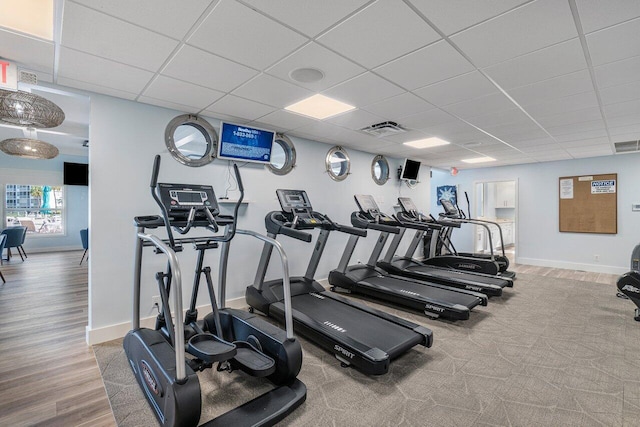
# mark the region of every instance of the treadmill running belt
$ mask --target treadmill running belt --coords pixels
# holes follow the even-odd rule
[[[311,294],[296,295],[292,299],[292,304],[294,311],[293,316],[296,317],[296,311],[300,312],[316,321],[350,337],[372,348],[378,348],[393,357],[418,343],[423,339],[421,335],[411,330],[360,310],[347,304],[334,300],[320,293],[321,299]],[[282,303],[275,303],[276,308],[284,309]]]
[[[440,268],[434,268],[429,266],[417,265],[406,267],[407,270],[430,275],[444,279],[456,279],[469,284],[483,284],[494,285],[506,288],[508,281],[493,277],[489,277],[478,275],[470,275],[463,272],[453,271]]]
[[[406,291],[420,295],[424,297],[447,302],[453,304],[459,304],[469,308],[474,307],[480,303],[480,299],[478,297],[450,290],[432,287],[409,280],[405,280],[388,277],[372,277],[358,283],[361,286],[372,286],[379,289],[388,289],[393,292],[399,292]]]

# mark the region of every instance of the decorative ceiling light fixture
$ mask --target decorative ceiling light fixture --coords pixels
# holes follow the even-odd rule
[[[50,128],[58,126],[64,121],[65,115],[61,108],[54,103],[38,95],[27,92],[21,91],[16,92],[0,89],[0,123],[37,128]]]
[[[51,144],[40,140],[28,138],[11,138],[0,141],[0,150],[7,154],[32,159],[54,159],[59,153],[58,148]]]

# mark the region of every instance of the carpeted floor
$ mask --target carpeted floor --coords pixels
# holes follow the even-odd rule
[[[640,323],[633,321],[633,303],[615,297],[615,286],[524,274],[520,274],[514,289],[507,289],[503,297],[491,299],[488,306],[475,309],[470,320],[460,322],[432,321],[423,316],[385,306],[373,305],[431,328],[434,332],[434,344],[431,349],[415,348],[393,362],[389,374],[377,377],[367,377],[352,369],[343,369],[335,358],[303,339],[304,359],[300,378],[308,388],[307,401],[284,421],[282,425],[384,426],[389,425],[418,426],[640,426]],[[155,426],[156,421],[133,376],[118,340],[94,347],[116,420],[120,426]],[[269,383],[235,372],[231,374],[208,371],[200,374],[205,404],[201,421],[205,421],[269,389]]]

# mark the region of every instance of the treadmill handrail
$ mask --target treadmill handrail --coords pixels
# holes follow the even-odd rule
[[[487,224],[493,224],[497,226],[500,235],[500,239],[502,243],[501,247],[502,247],[503,256],[505,256],[503,239],[502,230],[499,224],[489,221],[472,219],[452,218],[447,217],[446,219],[447,221],[456,222],[460,224],[468,223],[469,224],[473,224],[485,228],[490,238],[492,234],[490,229]],[[488,240],[490,249],[491,259],[494,260],[495,256],[493,244],[493,239],[489,238]]]
[[[175,318],[175,341],[173,346],[175,351],[176,359],[176,382],[180,383],[186,379],[184,335],[182,294],[182,283],[181,272],[177,256],[174,250],[161,239],[154,235],[140,232],[136,234],[140,240],[152,242],[154,246],[164,253],[167,256],[170,267],[176,315]]]
[[[372,221],[362,216],[362,212],[356,210],[351,216],[351,221],[353,225],[357,228],[366,229],[370,229],[378,231],[383,232],[394,234],[399,234],[401,230],[397,227],[401,225],[399,221],[394,217],[396,224],[392,226],[378,223]]]
[[[285,313],[285,323],[287,338],[289,340],[294,340],[294,336],[292,314],[291,291],[289,269],[287,256],[281,244],[276,240],[256,232],[250,230],[236,229],[235,233],[254,237],[274,247],[280,255],[283,273],[283,284]]]

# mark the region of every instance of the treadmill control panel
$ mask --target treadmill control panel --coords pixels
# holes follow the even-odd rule
[[[214,191],[212,186],[206,185],[191,185],[164,183],[157,183],[157,190],[162,202],[171,216],[178,217],[186,217],[191,209],[195,208],[198,215],[204,215],[203,209],[208,209],[214,216],[218,214],[219,210]]]
[[[293,222],[293,228],[312,228],[323,224],[322,219],[315,217],[313,213],[313,208],[305,191],[301,190],[296,190],[278,189],[276,192],[282,211],[287,217],[287,219]]]
[[[381,212],[373,196],[369,195],[354,195],[355,200],[361,213],[365,215],[368,220],[377,222],[383,224],[387,223],[392,224],[396,224],[397,222],[395,219]]]
[[[444,211],[445,210],[444,214],[447,216],[458,216],[459,214],[458,210],[455,207],[451,201],[446,199],[440,199],[440,202],[443,207]]]
[[[405,197],[399,197],[398,202],[400,206],[404,212],[408,213],[417,218],[419,214],[416,206],[412,200],[411,198]]]

